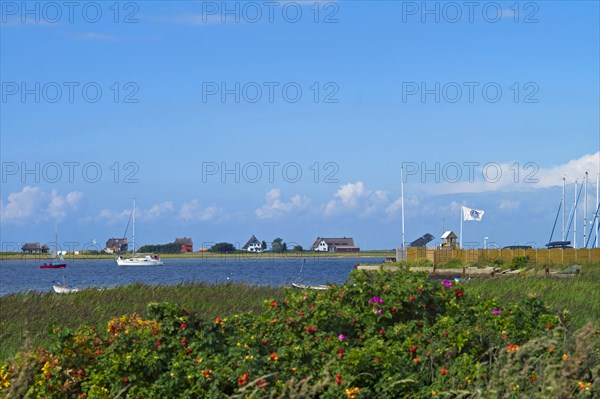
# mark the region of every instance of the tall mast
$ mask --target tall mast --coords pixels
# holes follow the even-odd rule
[[[600,203],[600,161],[599,164],[599,171],[597,176],[596,189],[596,209]],[[599,235],[600,231],[599,231],[598,227],[600,223],[600,214],[597,213],[595,216],[596,220],[596,231],[595,244],[595,248],[599,248]]]
[[[587,247],[586,243],[586,239],[587,219],[587,214],[588,210],[587,206],[588,184],[588,173],[586,170],[584,178],[584,207],[583,228],[583,242]]]
[[[564,175],[562,179],[563,180],[562,199],[562,241],[566,241],[565,232],[565,189],[566,181]]]
[[[402,239],[402,244],[401,246],[404,251],[405,245],[405,221],[404,200],[404,194],[403,167],[401,167],[401,216],[402,222],[401,220],[401,225],[402,233],[401,231]]]
[[[135,255],[135,218],[136,200],[134,196],[133,201],[132,220],[133,224],[132,225],[132,254]]]
[[[574,209],[573,222],[574,229],[573,236],[573,248],[577,249],[577,239],[576,235],[577,235],[576,229],[577,223],[577,194],[578,182],[576,179],[575,184],[573,208]]]
[[[58,246],[57,229],[57,223],[55,223],[55,240],[54,251],[53,258],[57,258],[58,256]]]

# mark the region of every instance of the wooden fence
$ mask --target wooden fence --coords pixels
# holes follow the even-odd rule
[[[559,264],[582,263],[590,261],[600,262],[600,248],[589,249],[585,248],[577,249],[570,248],[562,249],[454,249],[444,249],[421,247],[410,247],[406,249],[406,260],[412,260],[427,259],[433,262],[434,265],[446,262],[452,260],[459,260],[463,262],[470,262],[474,263],[480,261],[501,259],[504,263],[510,263],[514,258],[521,257],[528,257],[530,262],[538,264]]]

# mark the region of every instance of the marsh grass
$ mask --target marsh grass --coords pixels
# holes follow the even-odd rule
[[[53,329],[74,328],[84,325],[104,325],[116,315],[138,313],[143,315],[150,302],[173,302],[185,307],[203,318],[210,319],[246,312],[258,313],[263,310],[263,301],[270,298],[281,299],[285,292],[279,288],[234,283],[214,285],[189,283],[173,286],[151,286],[137,283],[131,285],[102,290],[89,289],[70,294],[40,293],[19,293],[0,297],[0,359],[5,359],[22,349],[27,336],[34,347],[47,345],[50,341],[50,333]]]
[[[0,298],[0,359],[5,359],[22,349],[27,335],[32,346],[44,346],[50,342],[50,332],[56,328],[75,328],[82,325],[104,325],[113,317],[124,314],[144,313],[148,303],[165,301],[180,304],[206,320],[246,312],[258,313],[263,311],[263,302],[267,299],[281,300],[284,296],[284,288],[252,286],[244,284],[224,284],[214,285],[186,283],[174,286],[152,286],[136,284],[103,290],[85,290],[76,294],[60,295],[52,293],[22,293],[8,295]],[[600,318],[600,264],[583,264],[581,275],[573,278],[525,277],[482,279],[472,279],[464,286],[467,294],[478,296],[485,300],[493,298],[500,302],[514,303],[530,294],[540,294],[545,303],[555,312],[563,314],[566,309],[572,330],[580,329],[588,322],[599,324]],[[403,266],[417,266],[409,262],[403,262]]]
[[[600,322],[600,264],[589,263],[582,266],[581,274],[575,277],[559,278],[541,276],[513,277],[481,279],[471,279],[465,286],[465,293],[478,296],[484,299],[495,299],[500,302],[514,303],[525,298],[530,294],[540,294],[543,300],[554,312],[562,313],[565,309],[572,324],[573,329],[578,329],[582,327],[588,322],[596,323]]]

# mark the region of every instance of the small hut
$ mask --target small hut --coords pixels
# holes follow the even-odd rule
[[[442,249],[459,249],[459,245],[457,241],[457,235],[452,231],[447,231],[443,233],[441,237],[442,241],[441,246]]]

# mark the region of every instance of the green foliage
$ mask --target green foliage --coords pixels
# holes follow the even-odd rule
[[[213,245],[209,250],[210,252],[221,253],[233,253],[237,250],[233,244],[225,242],[221,242]]]
[[[296,245],[293,247],[293,251],[296,252],[303,252],[304,250],[302,246],[300,245]]]
[[[496,259],[493,259],[491,263],[493,266],[500,267],[503,265],[504,265],[504,261],[500,258]]]
[[[283,242],[283,239],[278,237],[279,238],[274,239],[271,245],[271,248],[272,252],[279,253],[286,252],[287,250],[287,243]]]
[[[589,326],[580,333],[585,342],[580,344],[566,327],[565,320],[549,310],[538,295],[532,295],[512,304],[470,296],[462,284],[449,281],[432,282],[425,274],[353,271],[348,283],[322,291],[287,290],[285,298],[265,301],[265,311],[259,314],[242,313],[228,317],[207,318],[168,302],[151,303],[147,308],[145,318],[135,314],[112,318],[105,328],[84,327],[55,333],[53,345],[21,355],[9,364],[0,365],[0,392],[11,398],[12,391],[27,391],[31,397],[60,398],[226,398],[241,397],[264,398],[427,398],[437,395],[448,397],[593,397],[600,394],[600,326]]]
[[[439,268],[445,269],[456,268],[461,268],[464,266],[462,261],[458,259],[453,259],[446,262],[439,266]]]
[[[184,307],[207,318],[222,317],[242,312],[260,313],[263,309],[262,304],[266,298],[282,299],[283,291],[279,288],[263,286],[253,286],[241,283],[215,284],[191,283],[169,286],[152,286],[136,283],[129,285],[100,290],[92,289],[83,290],[74,295],[58,295],[50,292],[44,293],[35,292],[12,294],[0,297],[0,361],[13,355],[23,347],[23,336],[28,336],[32,344],[39,346],[48,346],[51,340],[50,326],[75,329],[81,325],[104,325],[116,315],[138,313],[143,313],[149,303],[167,301]]]
[[[181,249],[181,245],[175,242],[165,244],[149,245],[145,245],[139,248],[138,252],[145,253],[161,253],[170,254],[179,253]]]
[[[529,257],[527,256],[517,256],[512,259],[509,266],[511,270],[522,269],[526,268],[529,264]]]

